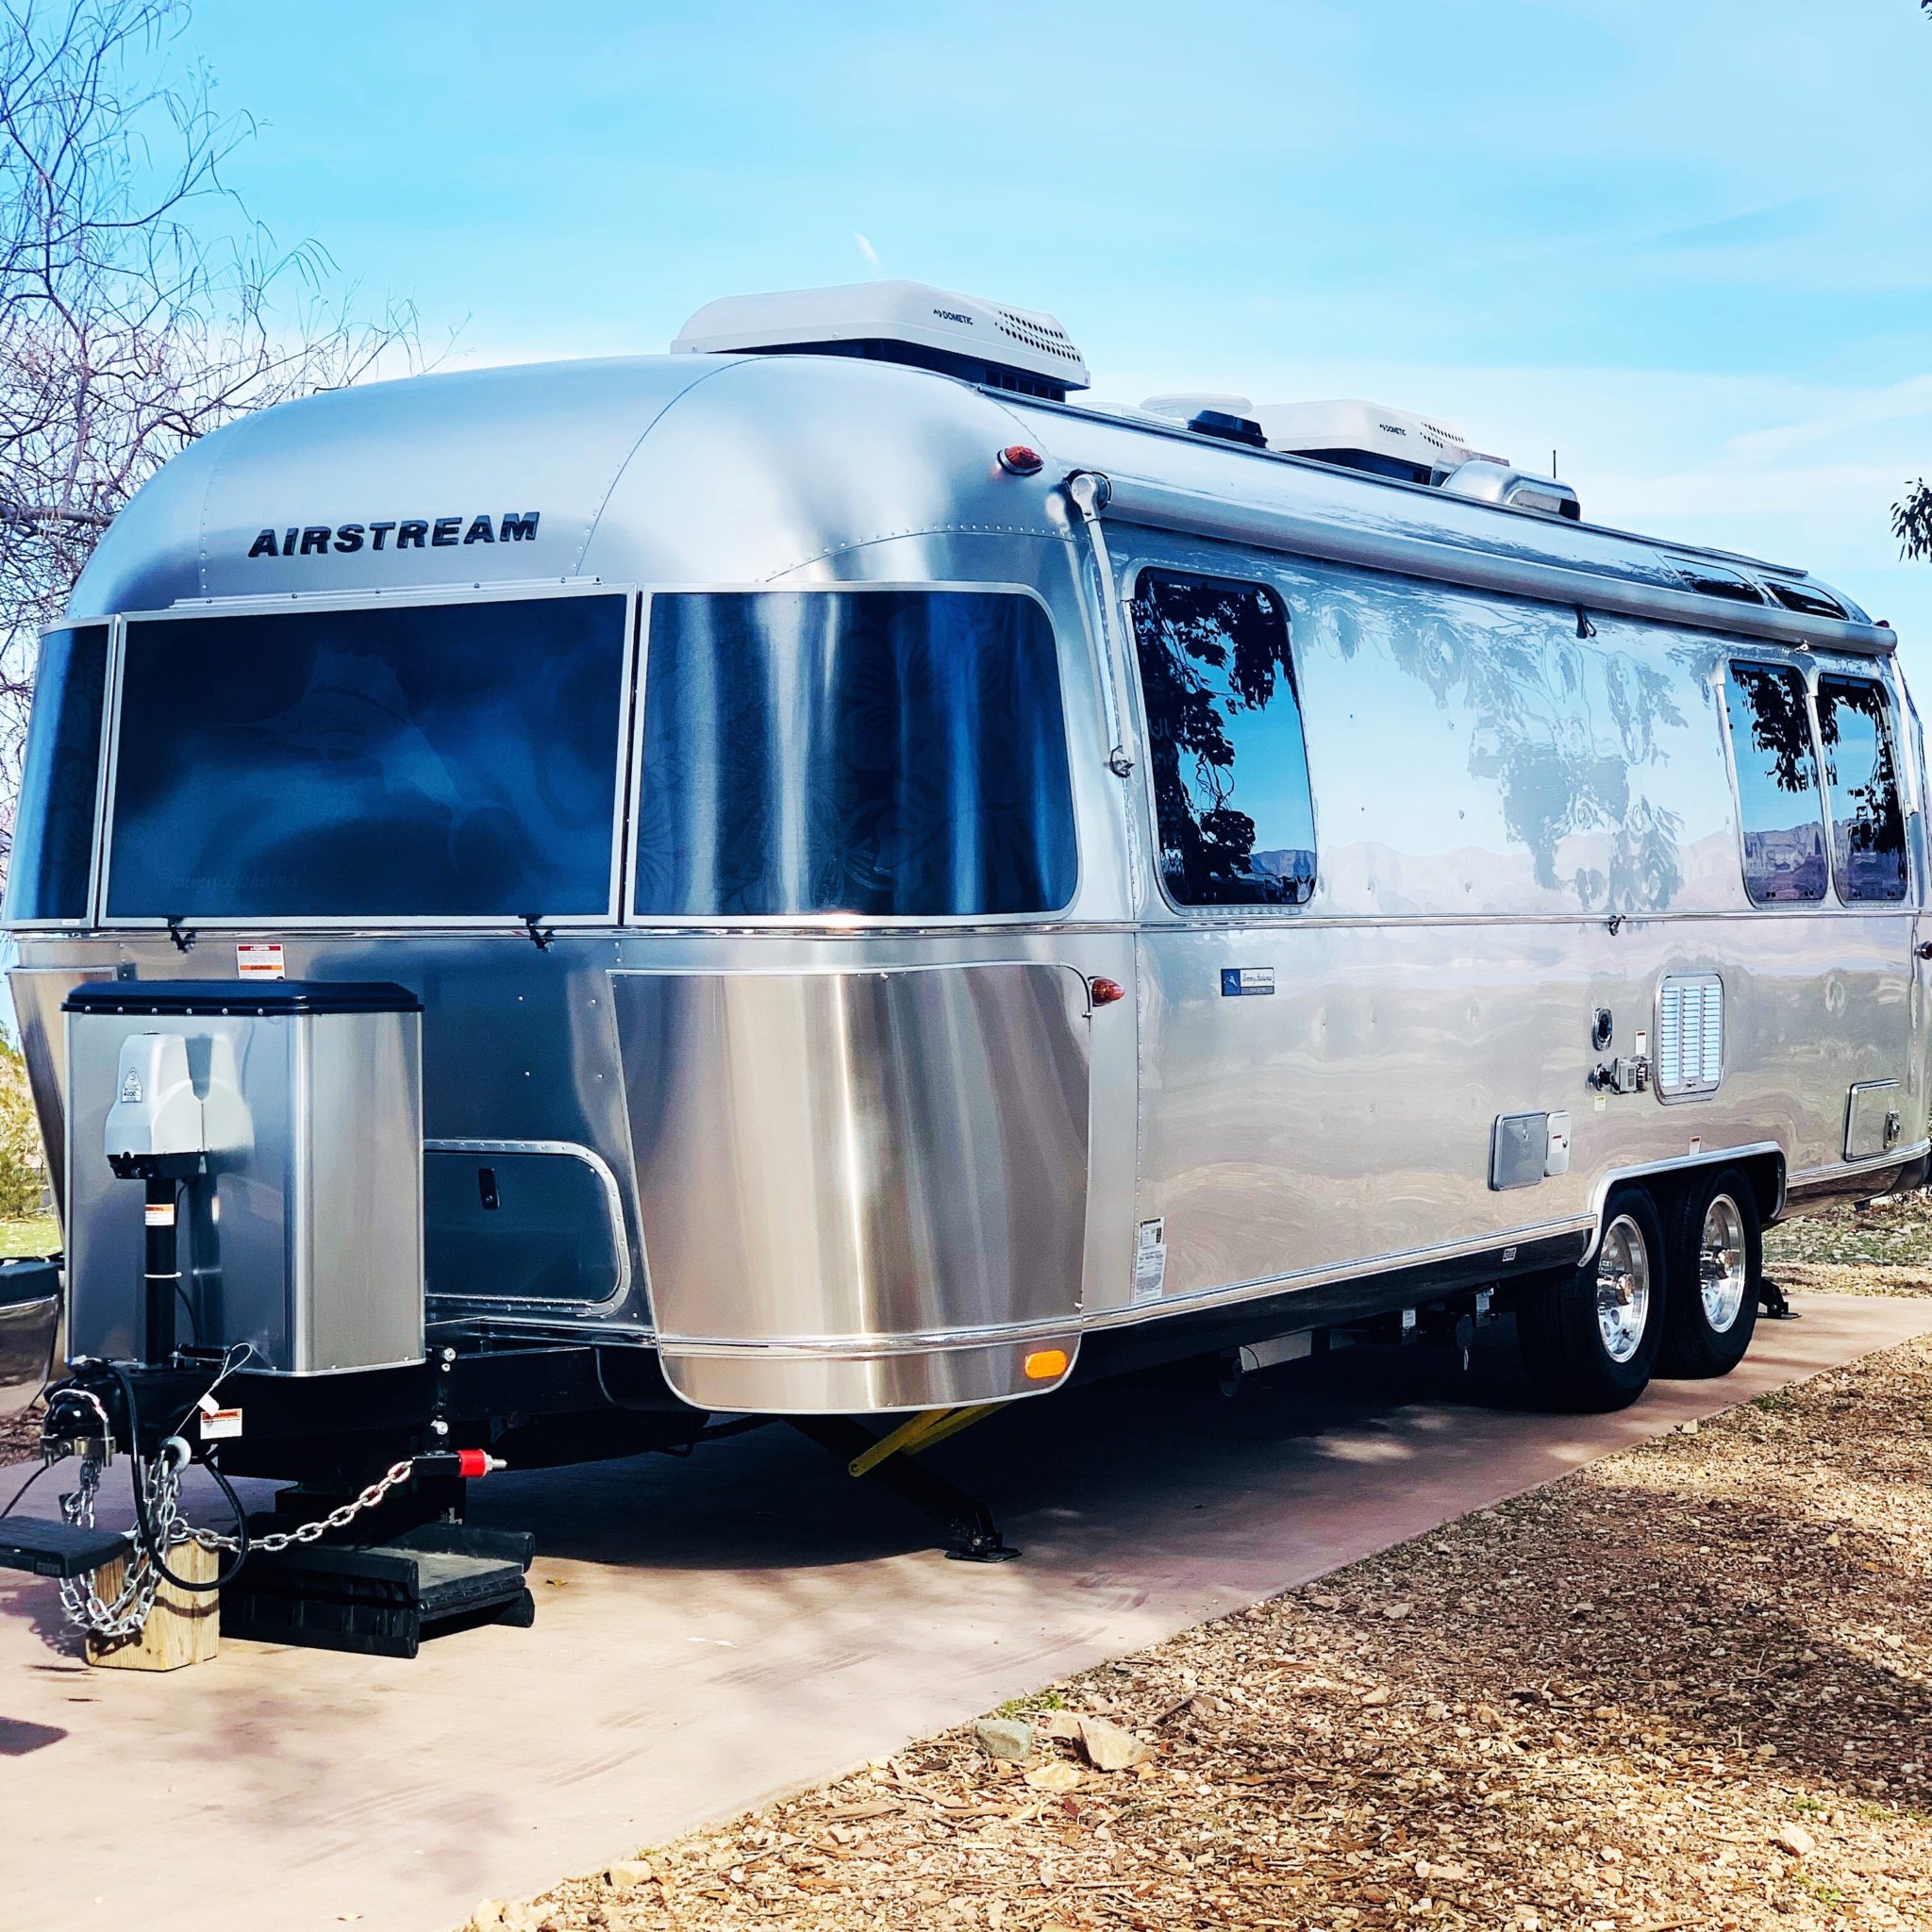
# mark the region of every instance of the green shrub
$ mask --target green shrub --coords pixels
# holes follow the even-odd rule
[[[0,1220],[21,1220],[47,1212],[48,1167],[25,1061],[13,1045],[0,1038]]]

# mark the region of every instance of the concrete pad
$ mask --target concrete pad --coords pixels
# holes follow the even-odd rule
[[[1488,1337],[1466,1378],[1443,1350],[1365,1351],[1291,1369],[1270,1393],[1231,1403],[1197,1388],[1118,1384],[1027,1405],[947,1446],[934,1460],[990,1499],[1024,1559],[993,1569],[948,1562],[927,1545],[927,1525],[782,1427],[717,1444],[687,1461],[658,1457],[493,1478],[476,1491],[476,1520],[538,1531],[537,1628],[476,1630],[432,1643],[411,1663],[230,1642],[217,1662],[160,1677],[87,1671],[49,1583],[0,1573],[0,1924],[14,1932],[138,1924],[147,1932],[298,1932],[352,1922],[374,1932],[430,1932],[461,1920],[479,1896],[516,1896],[855,1764],[1069,1673],[1254,1601],[1687,1421],[1932,1329],[1932,1300],[1806,1296],[1800,1323],[1761,1325],[1749,1360],[1725,1382],[1658,1384],[1635,1409],[1608,1418],[1555,1418],[1532,1411],[1505,1339]],[[58,1472],[35,1494],[48,1513]]]

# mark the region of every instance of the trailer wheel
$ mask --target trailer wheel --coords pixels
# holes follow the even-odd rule
[[[1602,1237],[1591,1261],[1524,1301],[1517,1311],[1519,1342],[1524,1366],[1541,1397],[1551,1406],[1574,1411],[1606,1412],[1628,1407],[1647,1387],[1663,1336],[1665,1234],[1649,1192],[1638,1186],[1614,1191],[1606,1205]]]
[[[1743,1358],[1755,1331],[1761,1270],[1761,1225],[1754,1186],[1742,1172],[1728,1170],[1690,1184],[1675,1207],[1667,1255],[1663,1334],[1657,1374],[1680,1377],[1714,1377],[1728,1374]]]

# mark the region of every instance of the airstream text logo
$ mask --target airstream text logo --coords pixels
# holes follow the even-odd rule
[[[283,531],[263,528],[246,553],[249,558],[271,556],[288,558],[385,549],[392,533],[394,550],[534,541],[538,533],[539,511],[506,512],[494,520],[488,514],[350,523],[338,525],[291,526]]]

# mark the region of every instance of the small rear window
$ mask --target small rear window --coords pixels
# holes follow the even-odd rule
[[[1833,880],[1840,898],[1847,903],[1904,900],[1907,888],[1906,844],[1889,702],[1884,688],[1873,679],[1824,675],[1819,684],[1819,720],[1831,809]]]
[[[1749,897],[1757,904],[1812,903],[1824,898],[1826,873],[1817,761],[1805,682],[1800,673],[1788,666],[1732,662],[1727,671],[1726,713],[1738,785],[1744,877]]]
[[[641,917],[779,917],[839,914],[907,919],[1039,914],[1060,910],[1073,899],[1077,873],[1056,640],[1044,609],[1030,597],[1009,592],[885,589],[868,591],[658,593],[651,606],[633,909]]]

